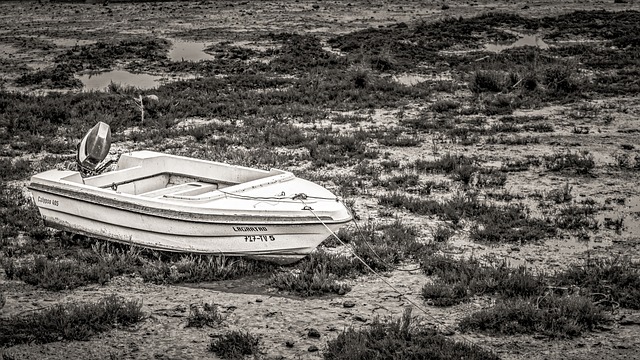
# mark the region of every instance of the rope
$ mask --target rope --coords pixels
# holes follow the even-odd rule
[[[348,208],[347,209],[350,213],[352,218],[352,222],[355,224],[356,229],[362,240],[365,244],[371,251],[378,260],[383,263],[389,268],[399,271],[405,271],[409,272],[418,270],[422,269],[421,265],[413,269],[403,269],[390,264],[380,257],[367,240],[360,228],[358,223],[354,220],[356,219]]]
[[[405,299],[424,314],[435,323],[447,330],[454,332],[450,327],[438,320],[427,312],[424,308],[414,301],[409,298],[406,294],[401,292],[394,286],[390,283],[380,274],[373,269],[357,254],[352,250],[353,256],[357,258],[368,270],[380,279],[388,286]],[[348,248],[347,244],[342,241],[320,218],[313,210],[313,209],[306,204],[301,198],[300,200],[305,206],[331,234],[334,237],[344,246]],[[458,334],[458,336],[467,342],[475,346],[482,347],[466,337],[462,335]]]
[[[219,189],[217,190],[229,197],[233,197],[245,200],[266,200],[279,201],[288,200],[295,201],[304,199],[325,200],[330,201],[334,201],[338,202],[340,200],[336,197],[332,198],[315,196],[308,195],[304,193],[299,193],[292,196],[286,196],[283,191],[282,196],[257,196],[243,195],[224,191],[224,190]]]

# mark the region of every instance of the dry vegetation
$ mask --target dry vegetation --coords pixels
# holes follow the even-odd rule
[[[243,358],[408,359],[427,358],[633,358],[640,353],[640,252],[639,128],[640,104],[640,13],[636,2],[462,2],[430,3],[366,1],[324,2],[290,1],[269,2],[245,1],[67,3],[49,2],[0,3],[0,266],[0,353],[5,359],[82,357],[87,358]],[[332,189],[354,212],[356,221],[299,263],[287,267],[241,259],[163,253],[90,239],[45,228],[24,186],[32,173],[72,164],[76,141],[99,120],[111,124],[115,150],[148,149],[261,168],[279,167]],[[82,91],[81,75],[120,70],[168,77],[167,81],[149,89],[113,83],[101,91]],[[208,61],[174,60],[169,54],[175,38],[207,43]],[[546,44],[493,50],[485,45],[508,45],[529,34],[539,36]],[[146,101],[144,122],[131,98],[155,94],[157,101]],[[390,286],[407,294],[400,297]]]

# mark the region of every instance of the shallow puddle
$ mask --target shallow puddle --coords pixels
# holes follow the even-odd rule
[[[615,210],[598,214],[597,219],[604,227],[610,230],[615,230],[615,226],[614,222],[622,219],[623,228],[620,231],[620,235],[627,237],[629,236],[634,237],[640,236],[640,197],[636,196],[630,196],[625,199],[624,205],[622,205]]]
[[[428,76],[430,75],[412,74],[400,74],[393,76],[393,80],[404,85],[409,86],[413,86],[426,81],[452,81],[452,76],[445,74],[434,75]]]
[[[60,47],[66,47],[81,46],[93,44],[97,42],[98,41],[90,40],[77,39],[69,38],[49,38],[49,40],[57,46]]]
[[[511,44],[506,45],[496,44],[485,44],[484,48],[488,51],[495,52],[500,52],[504,50],[519,47],[530,46],[537,47],[541,49],[548,49],[549,45],[544,42],[540,36],[536,35],[524,35],[519,39]]]
[[[123,86],[130,86],[141,89],[151,89],[159,86],[161,77],[147,74],[136,74],[123,70],[116,70],[97,74],[90,74],[82,75],[78,77],[83,84],[83,90],[90,91],[103,91],[112,83],[119,84]]]
[[[215,59],[215,57],[203,51],[207,46],[207,44],[202,42],[188,41],[183,40],[169,39],[173,44],[169,51],[168,56],[170,60],[175,62],[184,61],[188,61],[195,62]]]

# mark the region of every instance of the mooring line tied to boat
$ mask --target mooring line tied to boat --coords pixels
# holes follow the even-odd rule
[[[355,252],[353,248],[347,245],[335,232],[330,229],[307,203],[302,198],[298,198],[305,207],[305,209],[310,211],[318,220],[340,244],[351,250],[352,255],[366,267],[367,269],[401,297],[408,301],[412,305],[424,314],[429,319],[432,321],[438,326],[452,333],[454,332],[452,328],[437,319],[427,312],[428,311],[415,301],[410,298],[404,293],[400,291],[388,281],[379,273],[372,268]],[[459,334],[457,335],[465,342],[474,346],[484,348],[463,335]],[[354,217],[352,216],[353,220],[357,227],[357,224]],[[378,255],[371,249],[376,256]]]
[[[268,201],[295,201],[311,199],[314,200],[324,200],[331,201],[340,202],[339,198],[335,197],[323,197],[307,195],[306,193],[299,193],[292,195],[287,196],[284,191],[277,195],[271,196],[255,196],[239,194],[218,189],[218,191],[224,194],[229,197],[233,197],[241,199],[257,201],[257,200]]]

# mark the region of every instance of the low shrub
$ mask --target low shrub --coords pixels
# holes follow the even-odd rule
[[[194,304],[190,307],[190,311],[187,319],[187,323],[186,327],[196,327],[200,328],[205,326],[212,327],[221,323],[224,321],[224,317],[220,313],[216,304],[210,303],[203,303],[202,305],[198,305]]]
[[[330,293],[342,295],[351,290],[349,285],[340,281],[338,274],[345,276],[351,273],[353,266],[353,259],[340,255],[328,253],[322,250],[318,250],[308,256],[299,263],[295,268],[274,274],[267,282],[267,284],[274,287],[279,290],[291,292],[303,296],[317,296]]]
[[[10,185],[0,181],[0,237],[4,238],[15,237],[21,232],[26,232],[46,236],[48,233],[41,219],[39,212],[32,199],[25,197],[21,187]]]
[[[420,239],[418,230],[414,227],[406,225],[397,220],[389,224],[381,225],[373,223],[366,224],[363,228],[342,230],[338,234],[341,240],[350,247],[351,254],[338,254],[326,251],[321,248],[314,252],[291,268],[273,275],[267,283],[279,290],[291,292],[301,296],[318,296],[331,293],[341,295],[351,290],[350,286],[343,281],[347,278],[363,274],[368,274],[372,271],[383,272],[392,270],[403,261],[416,258],[425,253],[432,253],[432,248]],[[331,246],[339,246],[332,242]],[[356,256],[360,258],[365,264],[360,261]]]
[[[534,218],[529,215],[527,209],[522,205],[510,205],[504,206],[486,205],[481,213],[475,218],[476,224],[470,229],[470,238],[475,241],[490,243],[527,243],[547,238],[555,234],[555,228],[550,222],[544,219]]]
[[[273,270],[277,265],[262,261],[222,256],[164,253],[88,238],[79,241],[74,238],[67,238],[57,233],[55,238],[46,241],[28,242],[18,247],[5,247],[4,252],[10,251],[12,256],[16,254],[33,254],[33,261],[25,261],[13,267],[12,276],[29,284],[53,291],[72,289],[92,283],[104,284],[114,277],[126,274],[137,274],[145,281],[160,284],[184,283],[232,279],[256,273],[262,273]]]
[[[134,300],[127,300],[121,297],[111,295],[93,303],[70,303],[57,305],[47,309],[7,318],[0,318],[0,346],[9,346],[27,343],[46,343],[64,340],[86,340],[95,334],[109,330],[117,326],[128,326],[143,320],[142,303]]]
[[[420,262],[425,275],[437,277],[433,282],[424,286],[421,295],[435,306],[448,306],[461,303],[476,295],[498,295],[502,297],[523,297],[539,295],[545,291],[547,279],[542,276],[534,275],[526,267],[512,268],[504,261],[497,263],[483,263],[479,260],[474,258],[456,260],[450,256],[436,255],[424,255]]]
[[[588,205],[583,206],[577,205],[566,205],[558,209],[558,212],[554,219],[554,221],[557,227],[564,230],[576,231],[585,230],[597,230],[599,227],[599,223],[594,216],[596,209],[594,206]]]
[[[614,308],[618,306],[636,310],[640,310],[640,263],[632,260],[627,257],[615,257],[611,258],[590,258],[579,264],[572,264],[565,270],[552,277],[558,286],[577,286],[583,289],[583,294],[591,296],[593,300],[602,305]]]
[[[439,113],[443,113],[450,112],[459,108],[460,107],[460,103],[456,101],[448,99],[441,99],[443,100],[438,100],[430,106],[431,110],[434,112]]]
[[[213,339],[207,348],[217,356],[223,359],[244,359],[246,356],[251,355],[257,356],[259,353],[260,342],[260,337],[247,332],[237,331],[231,331],[215,339]]]
[[[548,156],[544,156],[545,166],[548,170],[553,171],[574,170],[579,174],[588,174],[595,168],[595,162],[593,156],[587,151],[573,153],[569,151],[565,153],[558,153]]]
[[[496,355],[475,345],[452,340],[432,329],[422,327],[416,324],[416,319],[411,317],[411,312],[408,308],[399,320],[382,321],[376,318],[373,323],[367,327],[358,329],[348,328],[339,334],[337,338],[328,342],[327,347],[323,354],[324,360],[384,360],[407,359],[439,359],[443,360],[454,359],[499,359]]]
[[[561,296],[552,294],[543,297],[533,298],[519,298],[501,301],[491,308],[479,311],[467,316],[460,321],[459,326],[462,331],[478,331],[504,335],[541,333],[552,338],[573,338],[600,325],[607,323],[610,319],[589,298],[575,295]]]
[[[474,72],[469,82],[469,87],[472,92],[476,93],[491,92],[495,92],[495,93],[503,91],[505,88],[507,79],[503,73],[496,71],[485,71],[483,70]]]

